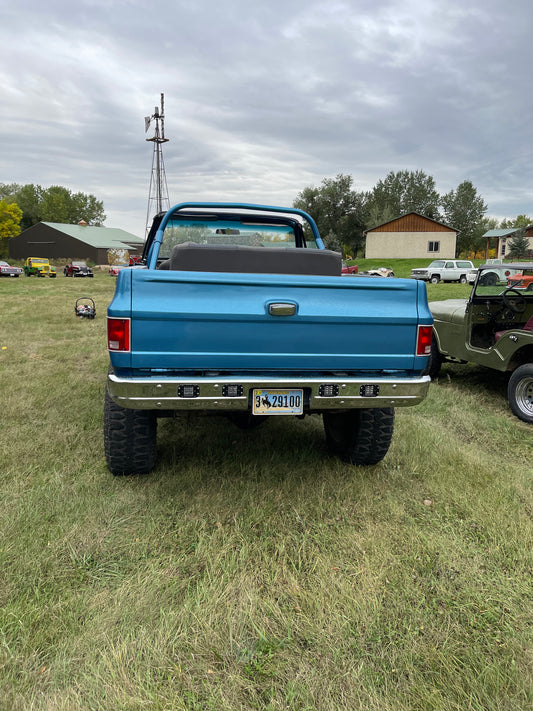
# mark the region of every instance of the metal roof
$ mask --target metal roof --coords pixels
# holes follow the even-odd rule
[[[59,223],[43,222],[42,224],[61,232],[69,236],[96,248],[126,248],[130,245],[140,245],[144,244],[144,240],[126,231],[119,228],[114,228],[100,227],[85,225],[74,225]]]
[[[484,233],[483,237],[506,237],[515,232],[521,228],[515,227],[514,228],[498,229],[493,229],[488,231]]]

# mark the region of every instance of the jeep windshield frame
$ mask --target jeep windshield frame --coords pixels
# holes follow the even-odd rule
[[[510,277],[525,276],[533,276],[533,263],[508,263],[504,264],[487,264],[480,266],[476,280],[471,295],[470,300],[472,304],[490,301],[494,299],[501,299],[502,295],[509,289],[515,289],[519,292],[521,296],[533,301],[533,289],[527,288],[522,290],[510,281]]]

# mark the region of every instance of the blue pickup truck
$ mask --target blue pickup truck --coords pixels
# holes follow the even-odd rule
[[[331,452],[354,465],[374,465],[385,457],[392,439],[395,407],[415,405],[425,398],[430,381],[427,371],[432,338],[432,317],[428,307],[424,282],[364,276],[343,277],[341,255],[325,248],[311,215],[297,209],[246,204],[212,203],[181,203],[156,217],[147,239],[141,264],[119,271],[114,297],[108,308],[108,348],[111,362],[106,387],[104,413],[104,440],[107,465],[114,475],[147,473],[155,466],[157,418],[184,412],[223,414],[242,428],[252,427],[271,416],[322,415],[326,441]]]

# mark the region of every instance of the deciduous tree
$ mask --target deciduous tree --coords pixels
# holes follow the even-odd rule
[[[433,219],[439,219],[439,211],[440,197],[436,187],[434,178],[421,170],[413,171],[403,170],[398,172],[390,171],[384,179],[378,181],[373,190],[366,194],[366,212],[368,228],[413,211]],[[376,221],[374,225],[370,223]]]
[[[67,188],[60,186],[53,186],[43,191],[40,203],[41,218],[43,221],[76,224],[82,219],[89,224],[101,226],[105,218],[103,211],[103,203],[96,200],[93,195],[87,195],[81,192],[73,193]]]
[[[54,186],[44,189],[40,185],[27,184],[22,186],[14,183],[9,184],[0,184],[0,198],[8,198],[10,202],[16,202],[23,212],[21,223],[21,229],[25,229],[42,221],[76,224],[82,219],[88,224],[101,226],[105,220],[104,208],[103,203],[93,195],[80,192],[74,193],[67,188],[60,186]]]
[[[315,221],[326,245],[330,248],[338,249],[340,244],[351,253],[356,254],[363,241],[364,220],[363,195],[352,188],[353,180],[350,175],[339,174],[334,178],[325,178],[319,187],[310,186],[303,189],[297,196],[293,204],[297,208],[308,212]]]
[[[509,219],[506,218],[501,221],[500,226],[501,229],[509,229],[514,227],[519,228],[525,228],[529,226],[533,225],[533,219],[526,215],[521,214],[516,217],[517,218]]]
[[[0,254],[5,257],[8,251],[7,246],[8,240],[20,233],[20,221],[22,217],[22,212],[16,203],[8,203],[4,198],[0,202]]]
[[[455,189],[443,195],[441,201],[444,222],[458,231],[457,242],[457,254],[469,250],[476,251],[481,247],[484,230],[483,218],[487,210],[487,206],[482,198],[477,192],[471,181],[465,180]]]
[[[16,201],[23,213],[23,217],[21,221],[21,231],[26,229],[36,224],[42,220],[41,213],[41,205],[43,193],[43,189],[39,186],[31,184],[27,184],[20,187],[14,196]]]

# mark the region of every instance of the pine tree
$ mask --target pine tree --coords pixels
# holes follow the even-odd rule
[[[531,255],[532,249],[530,245],[529,240],[525,235],[525,228],[521,228],[510,238],[508,242],[509,249],[506,257],[513,259],[523,259],[528,257]]]

